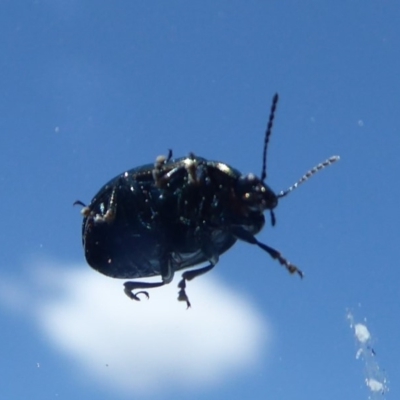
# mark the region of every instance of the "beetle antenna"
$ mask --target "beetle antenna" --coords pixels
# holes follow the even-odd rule
[[[278,100],[279,98],[278,94],[276,93],[273,98],[272,104],[270,112],[269,119],[265,135],[263,154],[263,163],[262,167],[261,180],[263,181],[265,180],[267,176],[266,169],[266,165],[267,149],[269,141],[270,136],[271,136],[274,118]]]
[[[305,174],[294,184],[284,191],[281,191],[277,196],[277,198],[281,198],[286,196],[287,195],[318,172],[334,163],[340,159],[340,157],[338,156],[332,156],[323,162],[317,165],[310,170]]]

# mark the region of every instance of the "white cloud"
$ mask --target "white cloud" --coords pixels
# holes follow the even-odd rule
[[[80,376],[91,376],[97,385],[102,384],[118,391],[143,395],[172,390],[193,389],[222,383],[255,365],[265,356],[265,348],[270,340],[270,330],[264,315],[258,313],[243,293],[228,288],[213,276],[202,276],[188,283],[187,292],[193,307],[187,311],[185,304],[177,301],[177,284],[180,274],[174,282],[164,287],[149,290],[150,299],[137,302],[129,299],[123,292],[122,281],[110,279],[93,271],[85,265],[66,265],[55,267],[53,262],[52,266],[36,268],[33,281],[29,284],[30,292],[42,293],[40,297],[29,299],[30,314],[33,306],[36,321],[55,348],[74,360],[82,369]],[[0,299],[5,304],[11,304],[7,299]],[[15,291],[11,291],[13,298],[18,297]]]

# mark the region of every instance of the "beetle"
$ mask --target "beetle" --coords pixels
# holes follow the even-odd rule
[[[186,282],[211,270],[218,262],[220,256],[228,250],[239,240],[258,246],[293,274],[303,277],[302,271],[292,264],[277,250],[257,240],[255,235],[259,233],[265,224],[264,211],[270,211],[271,225],[275,225],[274,211],[279,199],[285,196],[318,171],[338,160],[339,156],[333,156],[309,171],[298,181],[288,189],[277,194],[265,183],[267,148],[272,129],[278,98],[274,95],[264,140],[262,174],[260,178],[252,174],[244,175],[226,163],[208,160],[190,153],[187,157],[173,159],[171,149],[167,156],[159,156],[154,163],[131,169],[117,176],[104,185],[87,206],[79,200],[74,203],[83,206],[82,241],[87,262],[92,268],[109,277],[130,279],[160,276],[161,282],[148,282],[128,281],[124,283],[124,291],[131,299],[140,300],[138,295],[142,294],[149,298],[147,291],[143,290],[134,293],[135,290],[159,287],[172,282],[174,272],[208,262],[206,266],[184,272],[178,285],[179,291],[178,300],[186,302],[188,309],[191,305],[186,292]]]

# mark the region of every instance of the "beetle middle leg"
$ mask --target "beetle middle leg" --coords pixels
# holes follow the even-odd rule
[[[251,233],[240,227],[237,227],[231,231],[237,238],[251,244],[255,244],[268,253],[272,258],[277,260],[283,266],[287,269],[289,273],[293,274],[296,273],[303,279],[303,272],[298,268],[287,260],[287,259],[283,257],[279,251],[272,248],[258,241]]]
[[[178,285],[178,287],[180,290],[178,296],[178,300],[181,301],[185,301],[187,305],[187,309],[191,307],[191,304],[185,290],[186,288],[186,281],[190,281],[196,277],[208,272],[209,271],[216,265],[212,263],[208,265],[208,266],[193,270],[187,271],[182,274],[182,278]]]
[[[218,263],[219,258],[219,254],[214,251],[213,247],[205,235],[203,246],[203,252],[208,256],[208,260],[210,264],[204,267],[193,270],[186,271],[182,274],[182,278],[178,285],[179,290],[178,299],[180,301],[185,301],[187,305],[187,309],[191,307],[191,304],[185,290],[186,288],[186,281],[189,281],[199,276],[208,272]]]

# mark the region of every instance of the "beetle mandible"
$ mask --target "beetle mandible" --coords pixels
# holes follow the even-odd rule
[[[83,205],[82,241],[87,262],[94,269],[110,277],[128,279],[161,276],[161,282],[148,282],[126,281],[124,291],[131,299],[140,300],[139,293],[149,297],[146,291],[132,292],[137,289],[148,289],[162,286],[171,282],[176,271],[207,262],[206,266],[184,272],[178,285],[179,289],[178,300],[186,302],[188,309],[191,305],[186,292],[186,282],[209,271],[217,264],[220,255],[230,249],[238,239],[258,246],[276,260],[292,274],[296,273],[303,278],[301,270],[291,263],[278,251],[256,239],[255,235],[260,232],[265,223],[264,212],[268,210],[271,216],[271,226],[275,225],[274,211],[279,199],[285,196],[317,172],[338,160],[338,156],[331,157],[309,171],[293,185],[276,195],[265,182],[267,150],[279,95],[274,95],[264,141],[262,171],[260,179],[253,174],[244,175],[234,168],[222,162],[208,160],[190,153],[187,157],[173,159],[171,149],[167,157],[159,156],[154,163],[131,169],[115,177],[102,187],[88,206],[80,201],[73,203]]]

